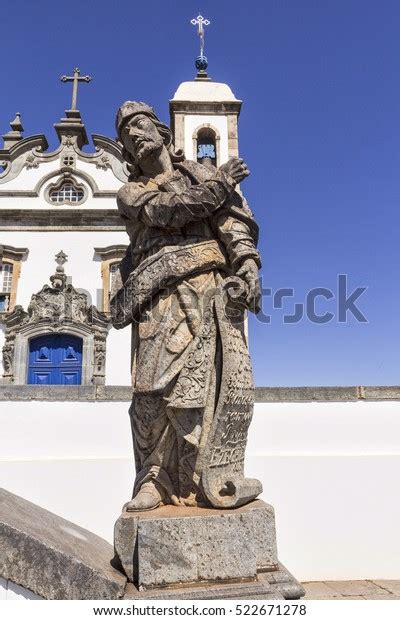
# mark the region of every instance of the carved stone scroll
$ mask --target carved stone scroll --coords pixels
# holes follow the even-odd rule
[[[245,504],[256,498],[262,491],[262,484],[257,480],[244,478],[244,461],[249,427],[253,416],[254,396],[254,387],[251,363],[244,328],[244,316],[245,308],[243,300],[246,291],[242,280],[235,277],[224,279],[215,300],[215,304],[222,345],[222,372],[220,392],[204,459],[204,468],[202,476],[202,483],[207,498],[215,508],[231,508]]]

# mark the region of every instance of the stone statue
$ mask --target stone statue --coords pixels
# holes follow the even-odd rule
[[[237,186],[250,173],[242,159],[233,158],[218,168],[186,160],[182,153],[174,150],[171,130],[159,120],[151,107],[144,103],[127,101],[119,108],[116,121],[118,137],[131,172],[130,180],[118,192],[118,209],[125,222],[130,244],[120,267],[121,287],[111,301],[114,327],[121,328],[132,323],[132,361],[133,399],[130,411],[137,474],[132,499],[126,506],[127,511],[152,510],[163,504],[231,508],[243,505],[256,498],[262,489],[260,481],[244,478],[244,457],[248,429],[253,413],[254,389],[244,325],[245,309],[257,312],[260,301],[258,274],[260,259],[256,248],[258,229],[251,212]]]

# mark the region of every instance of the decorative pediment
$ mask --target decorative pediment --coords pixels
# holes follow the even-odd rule
[[[70,321],[78,322],[83,324],[87,322],[88,316],[88,312],[86,295],[77,291],[71,284],[61,288],[55,288],[45,285],[39,293],[32,295],[28,309],[27,316],[24,323],[30,323],[45,320],[55,323]]]
[[[86,294],[77,291],[71,283],[67,283],[67,276],[61,271],[51,276],[52,286],[46,285],[37,293],[32,295],[27,311],[23,310],[21,306],[16,306],[15,310],[5,320],[7,328],[21,329],[29,325],[44,322],[57,326],[62,323],[77,323],[90,329],[94,327],[108,329],[109,319],[95,307],[88,304]]]
[[[79,161],[93,165],[95,170],[110,171],[116,179],[123,183],[127,182],[129,175],[127,165],[122,156],[122,147],[118,142],[107,137],[96,134],[92,135],[95,151],[91,153],[82,150],[82,146],[88,143],[85,127],[78,110],[67,110],[65,118],[61,119],[55,126],[60,142],[59,146],[53,151],[47,151],[48,145],[45,136],[40,135],[22,138],[22,127],[15,120],[11,124],[12,130],[3,136],[4,144],[0,152],[0,186],[13,180],[25,169],[39,168],[43,164],[59,161],[60,170],[66,167],[73,169],[79,169]]]
[[[0,185],[10,181],[18,176],[24,167],[30,168],[38,166],[43,159],[43,152],[48,148],[48,144],[44,135],[35,135],[20,140],[13,145],[8,149],[6,148],[0,149],[0,165],[3,169],[2,172],[0,168]]]

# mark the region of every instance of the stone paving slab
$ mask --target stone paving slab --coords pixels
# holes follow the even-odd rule
[[[366,600],[366,597],[360,596],[348,596],[344,597],[340,596],[339,598],[338,596],[338,600]]]
[[[351,581],[334,581],[306,582],[302,584],[305,589],[306,594],[304,598],[308,600],[400,600],[400,580],[355,580]]]
[[[328,582],[308,582],[303,584],[306,593],[305,598],[314,600],[321,599],[328,599],[337,598],[339,595],[336,590],[330,587]]]
[[[367,596],[380,595],[385,594],[385,591],[379,586],[370,581],[364,580],[356,580],[352,581],[333,581],[329,582],[330,587],[337,591],[339,595],[346,596]]]
[[[400,580],[379,580],[373,579],[373,583],[386,590],[390,593],[400,596]]]
[[[391,594],[387,593],[386,595],[376,595],[359,597],[365,600],[400,600],[400,596],[398,596]],[[344,597],[346,600],[350,597]]]

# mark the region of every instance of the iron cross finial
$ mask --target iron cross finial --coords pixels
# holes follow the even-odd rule
[[[199,35],[200,41],[200,56],[203,57],[204,55],[204,34],[205,36],[204,26],[208,26],[211,22],[207,19],[202,16],[203,15],[199,15],[195,18],[191,20],[191,24],[195,26],[197,25],[198,27],[197,34]]]
[[[93,79],[90,75],[81,76],[79,68],[75,68],[73,71],[73,76],[69,76],[65,75],[59,77],[62,82],[73,82],[72,103],[71,110],[76,110],[77,102],[78,82],[89,82]]]

